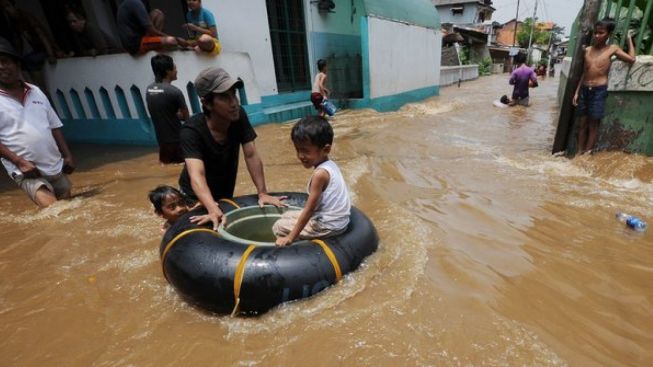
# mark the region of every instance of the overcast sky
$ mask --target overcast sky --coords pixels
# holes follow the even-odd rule
[[[571,26],[583,3],[583,0],[538,0],[537,16],[540,21],[552,21],[564,27],[565,27],[565,35],[568,35],[571,30]],[[493,6],[496,10],[492,16],[492,20],[503,23],[515,18],[517,7],[517,0],[493,0]],[[519,11],[519,21],[527,17],[532,17],[536,0],[520,0]]]

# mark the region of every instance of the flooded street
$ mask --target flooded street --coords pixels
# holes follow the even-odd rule
[[[158,184],[176,184],[180,166],[159,167],[154,148],[73,146],[79,170],[71,177],[77,198],[40,211],[4,175],[0,182],[0,234],[0,358],[5,366],[426,366],[653,366],[653,228],[642,234],[630,231],[613,218],[617,210],[640,216],[653,225],[653,158],[619,153],[602,153],[573,160],[549,155],[555,130],[557,78],[545,80],[531,94],[532,108],[497,109],[491,101],[511,92],[504,74],[441,89],[441,96],[386,114],[369,111],[343,111],[333,121],[336,137],[332,158],[340,165],[356,205],[374,221],[381,239],[379,251],[339,284],[308,300],[285,304],[258,318],[234,318],[209,315],[185,304],[163,278],[159,259],[160,221],[153,213],[146,193]],[[257,145],[265,164],[269,191],[303,191],[310,174],[297,160],[289,136],[291,124],[258,126]],[[235,194],[251,194],[255,189],[242,162]]]

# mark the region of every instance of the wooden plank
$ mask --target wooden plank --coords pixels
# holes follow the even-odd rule
[[[584,52],[585,48],[590,42],[592,37],[594,24],[596,23],[600,9],[600,0],[585,0],[579,19],[579,26],[576,38],[577,39],[569,74],[563,97],[558,124],[552,150],[553,154],[567,150],[569,130],[574,127],[574,123],[575,109],[572,103],[572,99],[583,72],[584,62]]]

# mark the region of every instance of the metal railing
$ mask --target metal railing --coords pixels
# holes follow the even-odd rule
[[[613,33],[612,42],[618,44],[621,48],[625,47],[629,30],[634,31],[634,42],[637,55],[653,55],[653,0],[609,0],[601,2],[601,10],[598,18],[601,19],[607,17],[613,18],[618,25]],[[576,34],[578,27],[578,18],[576,18],[571,31],[571,36],[568,50],[574,50],[576,42]]]

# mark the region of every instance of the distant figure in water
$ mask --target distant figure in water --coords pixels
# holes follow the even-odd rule
[[[507,95],[503,95],[499,100],[495,100],[492,104],[496,107],[502,108],[506,108],[510,106],[512,102],[508,97]]]
[[[613,55],[625,62],[632,64],[636,61],[635,54],[635,48],[631,37],[628,37],[628,53],[624,52],[619,46],[606,44],[616,25],[613,19],[605,18],[594,25],[594,40],[593,45],[586,48],[584,54],[584,71],[581,77],[572,102],[576,109],[576,114],[579,118],[577,145],[577,154],[582,154],[593,149],[598,137],[598,127],[605,114],[605,103],[608,92],[608,75]]]
[[[180,146],[180,132],[183,121],[189,120],[189,113],[183,93],[170,83],[177,79],[177,69],[172,58],[164,54],[157,54],[151,58],[151,65],[156,81],[148,86],[146,92],[146,103],[155,129],[155,133],[159,148],[159,160],[161,164],[184,163]]]
[[[518,53],[514,58],[514,61],[517,67],[512,73],[509,84],[514,86],[511,105],[512,106],[516,105],[529,106],[529,88],[534,88],[538,86],[537,76],[533,70],[526,63],[526,54],[522,53]]]
[[[324,100],[328,98],[330,94],[330,90],[326,88],[327,72],[327,63],[325,59],[320,59],[317,63],[318,71],[319,71],[315,78],[312,88],[311,101],[318,112],[320,116],[325,116],[326,112],[323,107]]]
[[[148,197],[154,208],[154,213],[167,221],[161,226],[161,231],[164,232],[169,228],[182,216],[187,213],[190,209],[188,205],[187,200],[181,192],[173,187],[165,185],[161,185],[149,192]]]

